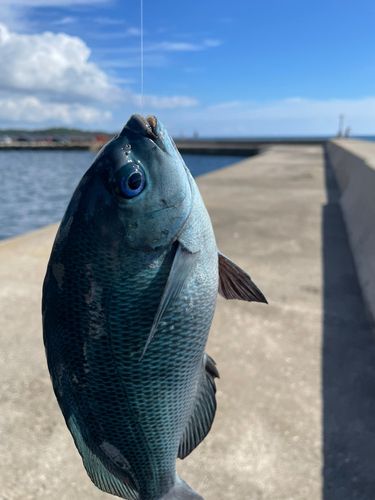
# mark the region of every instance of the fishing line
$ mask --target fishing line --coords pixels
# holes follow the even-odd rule
[[[141,84],[141,96],[140,101],[141,111],[143,112],[144,89],[144,39],[143,18],[143,0],[140,0],[140,18],[141,16],[140,23],[140,52],[141,66],[140,70]]]

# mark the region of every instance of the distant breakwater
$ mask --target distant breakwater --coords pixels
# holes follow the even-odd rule
[[[175,141],[178,148],[181,153],[194,154],[246,156],[252,156],[260,153],[263,148],[276,144],[291,145],[322,145],[326,139],[303,139],[298,138],[294,139],[275,138],[273,139],[236,140],[224,139],[211,140],[195,139],[176,139]],[[92,141],[65,141],[61,142],[37,141],[13,141],[9,143],[0,143],[0,151],[20,150],[61,151],[67,150],[78,151],[98,151],[104,144],[104,142]]]

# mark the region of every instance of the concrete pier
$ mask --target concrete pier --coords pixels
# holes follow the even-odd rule
[[[373,327],[364,305],[339,204],[339,192],[322,147],[318,145],[272,146],[263,154],[199,178],[199,185],[213,222],[220,249],[251,274],[270,302],[269,306],[219,300],[207,350],[217,363],[222,378],[218,382],[218,412],[212,431],[202,445],[178,466],[181,476],[208,500],[370,500],[375,498],[375,342]],[[0,318],[0,434],[0,499],[5,500],[89,500],[111,498],[95,488],[87,477],[54,398],[45,362],[41,333],[40,302],[41,285],[56,225],[0,244],[1,313]]]
[[[375,321],[375,143],[362,141],[340,139],[335,141],[331,141],[327,146],[327,157],[335,173],[341,193],[340,202],[359,278],[365,301]]]

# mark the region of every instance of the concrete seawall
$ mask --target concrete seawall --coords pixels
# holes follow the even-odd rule
[[[186,460],[177,462],[180,475],[207,500],[370,500],[375,498],[375,344],[373,330],[366,314],[342,218],[333,173],[325,161],[322,146],[272,146],[262,154],[199,178],[198,184],[212,219],[219,248],[248,272],[267,297],[269,306],[219,299],[207,350],[216,361],[221,377],[217,384],[218,411],[212,430],[206,439]],[[51,226],[0,244],[0,500],[103,500],[113,498],[97,490],[88,479],[53,395],[45,360],[42,338],[40,305],[42,281],[57,226]]]
[[[328,158],[334,170],[341,192],[340,202],[362,290],[366,303],[373,318],[375,318],[375,143],[352,140],[337,140],[327,143],[327,149]]]

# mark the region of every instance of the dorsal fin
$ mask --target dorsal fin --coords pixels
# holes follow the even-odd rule
[[[178,457],[183,459],[192,452],[207,435],[212,425],[216,410],[216,399],[215,395],[216,391],[215,378],[220,377],[215,362],[206,352],[204,355],[204,366],[198,388],[193,410],[181,440],[178,452]]]
[[[253,281],[249,275],[228,258],[219,252],[218,253],[219,279],[219,292],[225,299],[238,299],[247,301],[251,301],[267,303],[267,300],[263,294]]]

